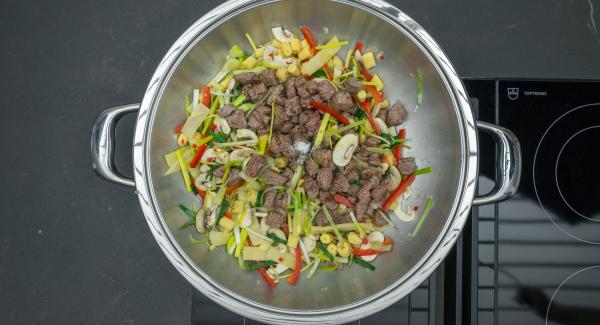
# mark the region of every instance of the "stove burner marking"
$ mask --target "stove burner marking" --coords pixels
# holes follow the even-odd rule
[[[577,271],[568,276],[565,280],[563,280],[554,292],[551,297],[548,304],[545,317],[545,321],[546,325],[548,325],[548,319],[550,308],[556,295],[561,288],[572,278],[577,275],[583,272],[593,269],[600,269],[600,266],[590,266]]]

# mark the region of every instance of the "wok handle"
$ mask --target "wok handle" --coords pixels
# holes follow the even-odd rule
[[[139,109],[140,104],[131,104],[107,109],[101,112],[94,122],[91,139],[91,154],[92,166],[98,176],[108,181],[131,187],[135,187],[135,183],[133,179],[126,178],[117,171],[114,162],[115,128],[119,119],[126,114],[131,113],[136,113]]]
[[[498,152],[497,157],[498,161],[497,166],[496,184],[493,190],[489,193],[482,196],[476,196],[473,201],[473,205],[482,205],[500,202],[513,196],[516,192],[520,183],[522,160],[520,144],[514,133],[507,129],[499,126],[479,121],[477,125],[480,130],[486,132],[493,138],[497,145]]]

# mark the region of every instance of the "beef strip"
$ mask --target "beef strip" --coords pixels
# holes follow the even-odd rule
[[[322,227],[327,226],[329,226],[329,223],[327,219],[322,211],[319,211],[315,217],[315,221],[317,225],[318,226]]]
[[[270,125],[270,107],[269,110],[269,115],[263,114],[259,108],[268,108],[265,106],[261,106],[253,111],[249,116],[247,126],[258,134],[261,135],[267,133]]]
[[[371,192],[372,202],[377,203],[379,203],[383,201],[387,196],[387,192],[388,192],[385,184],[383,184],[376,186]]]
[[[222,166],[220,166],[216,169],[215,169],[213,173],[213,177],[215,177],[220,180],[223,176],[226,168],[223,164]]]
[[[338,192],[347,192],[350,186],[348,179],[342,173],[338,172],[337,172],[333,182],[333,189]]]
[[[308,121],[304,124],[304,126],[306,130],[306,134],[310,137],[314,137],[316,134],[320,126],[321,122],[321,116],[318,112],[314,112],[317,113],[310,116]]]
[[[227,104],[228,105],[225,105],[221,108],[218,110],[218,114],[222,117],[224,118],[230,115],[235,111],[238,109],[235,106]]]
[[[345,87],[347,91],[354,95],[355,95],[361,90],[364,88],[364,85],[357,79],[353,77],[347,79],[344,83],[344,87]]]
[[[282,211],[274,210],[270,211],[266,218],[266,224],[270,226],[272,228],[280,228],[286,221],[287,217]]]
[[[408,157],[406,158],[400,158],[398,162],[398,168],[401,174],[406,175],[411,174],[415,171],[417,170],[417,165],[414,157]]]
[[[318,164],[323,167],[328,167],[331,165],[332,159],[332,150],[324,149],[314,149],[311,154],[312,159]]]
[[[290,117],[295,116],[301,113],[300,98],[296,96],[292,97],[285,100],[285,111],[287,116]]]
[[[274,128],[275,130],[285,134],[290,134],[294,127],[294,124],[290,121],[286,121],[284,122],[279,124],[275,127]]]
[[[374,147],[378,145],[381,141],[378,138],[374,137],[368,137],[365,142],[364,145],[370,147]]]
[[[285,93],[287,98],[289,98],[297,96],[295,85],[295,78],[293,77],[288,79],[287,79],[285,83]]]
[[[330,81],[326,80],[323,80],[319,81],[318,86],[319,93],[322,99],[328,101],[333,97],[336,92],[336,88],[332,85]]]
[[[268,208],[269,208],[273,207],[275,199],[276,191],[274,190],[272,190],[265,193],[262,198],[263,203],[262,206]]]
[[[240,74],[234,75],[234,78],[237,83],[241,84],[245,84],[256,83],[260,81],[259,75],[253,72],[246,72]]]
[[[295,79],[295,83],[296,91],[297,93],[300,98],[306,98],[310,96],[311,94],[307,89],[307,82],[305,78],[303,77],[299,77]]]
[[[228,123],[230,127],[235,128],[246,128],[247,126],[247,122],[244,113],[241,111],[236,109],[235,111],[225,118],[225,119]]]
[[[308,80],[306,83],[306,90],[312,95],[318,94],[319,93],[318,86],[318,82],[314,80]]]
[[[266,169],[262,174],[264,181],[266,185],[283,185],[287,183],[288,182],[288,178],[282,175],[277,173],[270,169]]]
[[[242,89],[242,93],[246,98],[248,101],[253,102],[253,103],[257,101],[267,92],[267,88],[264,83],[260,82],[261,83],[250,84],[246,84]]]
[[[287,203],[287,194],[284,192],[278,191],[275,196],[274,205],[275,209],[276,208],[286,209]]]
[[[271,142],[269,145],[269,150],[275,154],[279,154],[281,153],[292,146],[292,138],[290,134],[273,133]]]
[[[315,200],[319,195],[319,189],[317,184],[315,180],[307,176],[304,180],[303,186],[309,199],[311,200]]]
[[[387,126],[395,126],[399,125],[403,123],[407,116],[407,114],[404,108],[399,101],[396,101],[396,103],[386,110],[387,112],[385,121]]]
[[[352,98],[348,92],[338,92],[334,94],[331,100],[331,106],[337,110],[342,111],[352,111],[355,106],[353,101]]]
[[[324,205],[328,208],[330,212],[338,207],[338,203],[334,200],[332,195],[330,193],[322,191],[319,195],[319,198]]]
[[[266,70],[265,70],[259,74],[260,81],[266,85],[266,86],[270,87],[279,85],[279,82],[277,76],[276,78],[276,73],[274,69],[268,69]]]
[[[384,226],[388,225],[388,222],[382,217],[380,213],[374,213],[373,222],[376,226]]]
[[[239,174],[240,174],[240,170],[236,168],[232,168],[230,169],[229,180],[227,181],[227,185],[231,185],[239,183],[242,179]]]
[[[330,190],[333,179],[333,173],[331,168],[322,168],[317,172],[316,176],[316,180],[318,185],[321,190]]]
[[[366,213],[369,205],[369,203],[364,201],[359,201],[354,210],[355,211],[355,215],[358,222],[362,222],[366,221],[367,217]]]
[[[245,173],[250,177],[256,177],[267,163],[267,159],[264,156],[256,154],[251,157],[247,163]]]
[[[352,219],[351,218],[349,212],[338,213],[334,210],[330,213],[332,214],[332,218],[335,224],[352,223]]]
[[[305,165],[305,170],[308,175],[314,178],[319,168],[319,166],[316,162],[311,159],[307,159]]]
[[[283,85],[279,84],[273,87],[272,86],[272,91],[268,98],[267,97],[266,103],[269,107],[269,112],[270,110],[270,106],[274,103],[277,105],[284,105],[285,99],[283,95],[283,89],[284,89]]]

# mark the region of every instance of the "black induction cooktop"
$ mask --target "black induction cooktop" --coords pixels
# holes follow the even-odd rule
[[[527,324],[600,324],[600,81],[524,80],[464,79],[475,114],[479,120],[501,125],[513,131],[520,140],[523,157],[521,186],[513,198],[501,203],[473,208],[471,216],[456,246],[434,274],[411,294],[385,310],[357,322],[361,324]],[[212,302],[194,290],[192,297],[192,324],[257,324],[252,321],[227,311],[216,313]],[[479,190],[482,194],[493,188],[495,171],[495,143],[480,133],[480,167]]]

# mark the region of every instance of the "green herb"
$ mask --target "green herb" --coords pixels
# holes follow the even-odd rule
[[[416,236],[421,228],[430,210],[433,203],[432,199],[431,198],[429,194],[426,201],[426,204],[422,214],[421,215],[414,230],[413,231],[410,235],[412,237]]]
[[[186,215],[194,220],[195,220],[196,216],[196,213],[190,209],[186,207],[182,204],[179,204],[178,206]]]
[[[430,173],[432,170],[432,168],[430,167],[424,167],[426,168],[419,169],[414,172],[415,175],[421,175]]]
[[[361,187],[365,185],[359,180],[357,179],[352,179],[350,183],[354,185],[361,186]]]
[[[363,110],[359,108],[357,108],[354,113],[353,115],[359,119],[365,119],[366,117],[366,116]]]
[[[355,263],[360,266],[369,269],[370,271],[374,271],[375,270],[375,266],[368,262],[360,258],[357,258],[357,257],[353,259],[354,263]]]
[[[229,207],[229,203],[227,200],[223,200],[220,207],[216,220],[216,224],[219,224],[220,219],[222,218],[225,212],[228,208]]]
[[[227,136],[226,134],[222,132],[216,133],[210,130],[207,130],[208,133],[214,137],[217,141],[222,143],[226,141],[227,140]]]
[[[249,264],[248,267],[249,270],[254,270],[258,269],[262,267],[269,267],[277,264],[277,262],[269,260],[270,261],[266,261],[259,263],[257,263]]]
[[[196,220],[191,220],[183,224],[180,228],[180,230],[182,230],[190,226],[192,226],[196,224]]]
[[[246,98],[244,94],[240,95],[236,98],[233,100],[232,104],[237,107],[241,105],[245,100]]]
[[[319,241],[317,241],[317,248],[326,256],[329,261],[333,262],[334,260],[334,258],[332,254],[327,251],[327,250],[323,244]]]
[[[325,73],[324,69],[320,69],[318,70],[312,74],[312,78],[327,78],[327,74]]]
[[[267,237],[273,240],[273,242],[272,246],[276,246],[278,242],[279,243],[285,245],[287,245],[287,241],[276,236],[275,234],[271,233],[267,233]]]
[[[256,198],[255,206],[261,206],[262,204],[262,199],[264,191],[262,190],[260,190],[257,195],[257,200]]]
[[[321,266],[318,268],[324,271],[335,271],[338,267],[340,264],[336,262],[334,262],[330,265],[325,266]]]
[[[212,164],[207,172],[207,179],[211,180],[212,179],[214,175],[213,175],[216,170],[217,169],[223,165],[221,164],[214,164],[213,166]]]
[[[192,244],[201,244],[206,243],[208,242],[208,238],[205,238],[201,240],[198,240],[193,237],[192,234],[189,234],[188,238]]]
[[[422,69],[417,69],[418,80],[417,81],[417,103],[418,105],[422,105],[423,103],[423,73]]]

